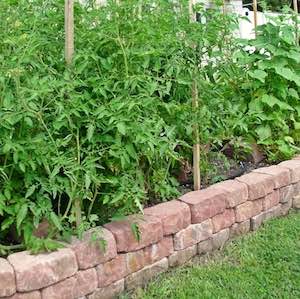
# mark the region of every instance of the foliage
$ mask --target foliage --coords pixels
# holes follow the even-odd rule
[[[299,91],[299,60],[299,48],[291,43],[293,26],[279,27],[268,25],[261,28],[263,34],[251,43],[260,51],[263,47],[272,54],[271,61],[263,54],[238,53],[244,46],[232,37],[238,21],[235,17],[222,14],[219,9],[205,11],[201,5],[194,8],[199,14],[199,23],[190,23],[187,1],[152,1],[125,0],[119,5],[110,0],[106,7],[96,8],[91,0],[86,6],[75,5],[76,35],[76,54],[71,67],[66,67],[63,59],[64,33],[64,0],[6,0],[0,2],[0,167],[0,243],[18,243],[36,251],[54,249],[53,239],[67,238],[75,231],[79,234],[93,226],[142,210],[144,205],[173,198],[178,194],[176,177],[182,164],[192,161],[193,127],[198,125],[201,144],[204,148],[202,169],[209,171],[210,157],[228,143],[233,144],[236,149],[247,148],[247,144],[256,140],[266,148],[272,160],[290,156],[298,143],[299,121],[296,102]],[[192,83],[198,86],[199,109],[192,108]],[[45,239],[39,240],[36,233],[46,223]],[[7,251],[7,246],[0,245],[0,250]],[[261,105],[254,105],[259,100]]]
[[[189,23],[187,1],[182,1],[181,6],[175,7],[172,2],[145,1],[140,15],[139,1],[130,0],[116,6],[112,0],[106,8],[96,9],[91,2],[87,7],[75,6],[76,33],[76,55],[72,66],[66,70],[63,59],[64,32],[63,15],[64,1],[27,1],[7,0],[1,1],[0,14],[1,83],[0,166],[1,180],[0,206],[1,238],[22,242],[32,248],[36,238],[31,235],[44,220],[51,225],[47,234],[50,239],[71,230],[77,222],[77,231],[81,232],[90,226],[106,221],[117,213],[122,215],[140,210],[149,197],[159,200],[169,199],[177,194],[174,172],[193,143],[192,128],[197,119],[197,111],[192,111],[190,85],[193,80],[203,81],[203,73],[196,73],[198,62],[204,54],[202,50],[210,51],[215,47],[221,47],[224,34],[230,34],[229,26],[224,29],[223,24],[233,22],[229,18],[211,11],[212,27]],[[199,117],[206,111],[201,109]]]
[[[267,151],[271,160],[276,160],[292,156],[298,149],[300,128],[300,108],[299,103],[300,81],[300,54],[299,47],[295,40],[295,31],[293,27],[287,23],[286,17],[282,17],[282,20],[271,22],[263,26],[258,28],[258,37],[254,40],[248,42],[248,47],[252,53],[240,51],[236,56],[240,64],[244,65],[247,70],[247,76],[241,84],[241,90],[243,101],[241,110],[245,112],[242,121],[248,126],[243,129],[248,131]]]

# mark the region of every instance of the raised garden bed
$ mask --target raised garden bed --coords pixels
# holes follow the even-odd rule
[[[0,259],[0,298],[23,299],[39,299],[86,298],[90,299],[99,298],[112,298],[127,290],[131,290],[142,285],[159,273],[166,271],[170,267],[175,267],[183,264],[197,254],[201,254],[221,248],[230,238],[257,229],[265,220],[287,214],[292,207],[300,209],[300,159],[296,158],[273,166],[260,168],[235,179],[222,182],[203,190],[186,193],[177,200],[164,203],[145,209],[145,215],[133,215],[122,221],[110,223],[85,233],[82,240],[75,239],[63,249],[47,254],[32,255],[28,252],[22,252],[11,254],[5,259]],[[137,227],[138,233],[134,235],[133,224]],[[100,241],[105,239],[105,247]]]

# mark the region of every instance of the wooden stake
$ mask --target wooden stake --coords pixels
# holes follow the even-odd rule
[[[258,23],[257,16],[258,5],[257,4],[257,0],[253,0],[253,7],[254,19],[254,23],[255,37],[257,36],[257,27]]]
[[[296,42],[295,40],[296,46],[299,46],[299,36],[298,21],[298,2],[297,0],[293,0],[293,4],[295,13],[295,36]]]
[[[298,0],[293,0],[293,4],[295,13],[298,14]]]
[[[226,14],[226,4],[225,1],[227,0],[223,0],[223,14]]]
[[[67,65],[71,65],[73,57],[74,53],[74,1],[72,0],[65,0],[65,58]]]
[[[194,186],[194,190],[199,190],[201,189],[201,185],[200,164],[200,148],[199,133],[199,129],[197,124],[194,124],[193,133],[195,142],[193,146],[193,174]],[[197,84],[196,80],[193,80],[192,87],[192,102],[194,110],[197,110],[199,104],[198,103],[198,91]],[[195,1],[191,0],[189,2],[189,8],[190,22],[196,22],[196,15],[193,10],[194,2]]]

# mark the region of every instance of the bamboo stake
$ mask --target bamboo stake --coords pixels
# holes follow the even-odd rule
[[[257,8],[258,10],[257,0],[253,0],[253,7],[254,19],[254,23],[255,37],[257,36],[257,27],[258,23],[257,16]]]
[[[65,0],[65,58],[67,65],[71,65],[73,57],[74,53],[74,1],[72,0]]]
[[[193,132],[195,140],[195,142],[193,146],[193,172],[194,190],[199,190],[201,189],[201,185],[200,164],[200,148],[199,133],[199,129],[197,124],[194,124]],[[199,104],[198,103],[198,91],[197,84],[196,80],[193,80],[192,89],[192,101],[193,107],[196,111],[197,109]],[[189,8],[190,22],[196,22],[196,15],[193,10],[194,2],[195,1],[191,0],[189,2]]]

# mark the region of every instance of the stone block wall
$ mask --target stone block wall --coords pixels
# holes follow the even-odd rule
[[[257,169],[236,179],[222,182],[203,190],[190,192],[174,200],[145,209],[143,215],[130,215],[126,220],[110,223],[86,232],[81,240],[74,238],[67,247],[54,252],[36,255],[32,255],[26,251],[12,254],[5,259],[0,257],[0,298],[13,299],[103,299],[114,298],[123,292],[146,284],[150,279],[172,267],[182,265],[194,256],[222,248],[229,239],[259,228],[263,222],[271,218],[287,214],[292,207],[300,209],[300,157],[283,162],[278,165]],[[140,234],[138,241],[132,231],[132,223],[137,223]]]

